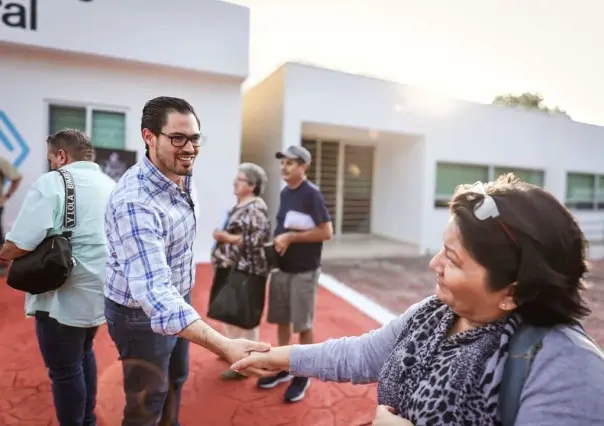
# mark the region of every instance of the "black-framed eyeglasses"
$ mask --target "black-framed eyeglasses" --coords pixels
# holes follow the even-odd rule
[[[168,138],[173,146],[177,148],[180,148],[184,146],[190,141],[193,147],[199,147],[203,145],[206,140],[206,136],[202,134],[190,135],[191,136],[180,134],[173,134],[171,135],[160,132],[160,134]]]

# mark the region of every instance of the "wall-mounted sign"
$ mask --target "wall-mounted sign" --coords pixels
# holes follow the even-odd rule
[[[37,31],[38,27],[38,0],[0,0],[0,23],[3,25],[8,27],[31,31]],[[93,0],[78,0],[81,2],[89,3]]]
[[[15,124],[10,120],[6,112],[0,109],[0,156],[9,159],[16,168],[19,168],[28,155],[30,150],[28,145],[20,133],[17,129]]]
[[[21,2],[0,0],[0,22],[7,27],[16,28],[33,31],[37,30],[38,7],[37,0],[22,0]]]

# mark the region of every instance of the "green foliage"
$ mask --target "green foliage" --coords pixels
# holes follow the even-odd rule
[[[569,116],[564,110],[557,106],[553,107],[549,107],[545,105],[543,96],[538,93],[526,92],[518,95],[509,93],[507,94],[496,96],[492,103],[495,105],[499,105],[511,107],[538,110],[550,114],[563,114]]]

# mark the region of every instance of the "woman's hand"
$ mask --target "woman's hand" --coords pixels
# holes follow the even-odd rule
[[[291,350],[292,346],[285,346],[272,348],[267,352],[253,352],[248,356],[234,363],[230,368],[241,373],[241,374],[248,375],[253,374],[262,376],[275,374],[276,372],[289,370],[289,366]],[[261,374],[257,373],[262,370]]]
[[[225,237],[227,233],[224,231],[219,229],[215,229],[212,235],[213,235],[213,238],[218,242],[226,242],[225,239]]]
[[[391,407],[383,405],[379,405],[376,411],[376,415],[372,424],[374,426],[415,426],[408,420],[400,417],[395,414],[395,409]]]
[[[237,235],[231,234],[223,230],[216,229],[213,233],[213,238],[218,242],[235,245],[241,244],[242,240],[242,235]]]

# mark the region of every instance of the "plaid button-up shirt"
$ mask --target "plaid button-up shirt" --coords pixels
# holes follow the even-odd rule
[[[150,319],[152,329],[159,334],[174,335],[201,317],[183,298],[193,288],[195,276],[193,248],[196,232],[195,211],[190,197],[191,177],[185,177],[185,191],[164,176],[146,157],[129,169],[119,181],[110,199],[105,218],[105,227],[109,250],[105,296],[118,304],[134,308],[142,308]]]

